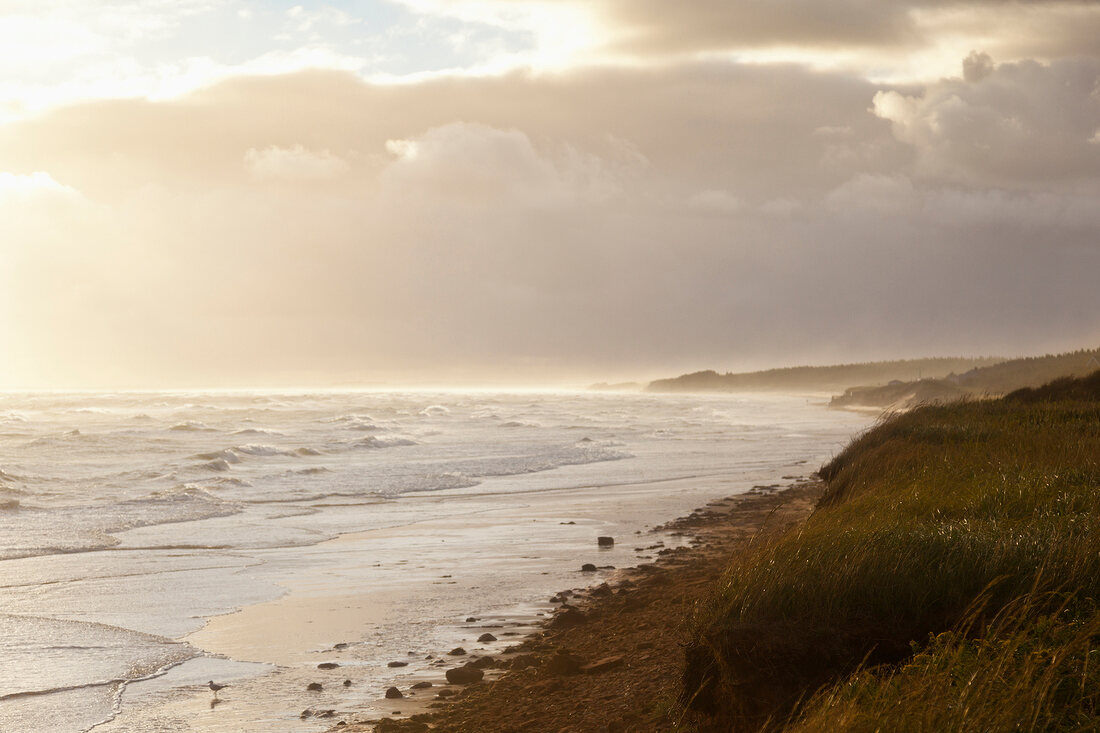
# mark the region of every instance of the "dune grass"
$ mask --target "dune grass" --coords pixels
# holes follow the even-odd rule
[[[1100,730],[1093,702],[1100,693],[1100,658],[1094,658],[1100,621],[1095,602],[1100,596],[1100,373],[993,400],[924,407],[886,420],[856,440],[820,471],[828,486],[815,514],[798,530],[752,549],[731,565],[709,606],[699,609],[684,679],[685,704],[700,714],[701,727],[727,730],[786,729],[796,731]]]

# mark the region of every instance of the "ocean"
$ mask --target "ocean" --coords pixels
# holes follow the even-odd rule
[[[677,540],[649,532],[654,526],[716,498],[810,474],[871,421],[866,415],[826,410],[823,397],[746,394],[700,395],[450,392],[174,393],[42,393],[0,396],[0,731],[322,731],[341,720],[395,710],[381,695],[387,686],[440,676],[439,656],[460,643],[475,651],[479,629],[514,635],[550,609],[547,598],[558,590],[603,581],[616,569],[645,561],[656,538],[670,545]],[[215,700],[205,685],[210,678],[229,685]],[[613,549],[596,548],[600,534],[617,538]],[[605,568],[593,575],[578,572],[585,561]]]

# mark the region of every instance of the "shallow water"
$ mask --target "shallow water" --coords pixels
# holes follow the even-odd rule
[[[713,498],[810,472],[870,421],[866,416],[827,411],[811,398],[750,395],[688,396],[569,394],[410,393],[218,394],[0,394],[0,636],[0,730],[40,731],[323,730],[335,721],[299,720],[303,707],[376,712],[381,690],[394,679],[431,672],[425,657],[469,636],[464,617],[535,608],[553,590],[590,581],[575,571],[589,557],[619,568],[640,561],[628,536]],[[304,693],[320,662],[339,659],[340,669],[326,677],[323,693]],[[215,706],[203,684],[210,678],[232,683]],[[594,550],[598,533],[624,539],[608,552]],[[396,672],[384,664],[396,657],[415,662]]]

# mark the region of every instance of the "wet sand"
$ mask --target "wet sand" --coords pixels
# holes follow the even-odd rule
[[[455,660],[445,653],[460,645],[469,652],[461,661],[500,656],[503,650],[529,635],[561,604],[551,603],[549,589],[587,586],[617,579],[621,568],[656,559],[658,550],[687,544],[689,538],[649,527],[655,516],[675,516],[705,498],[747,490],[752,484],[730,473],[615,486],[611,493],[582,487],[495,497],[492,506],[477,496],[447,498],[457,513],[412,524],[348,534],[308,548],[273,549],[267,552],[295,557],[295,573],[280,581],[286,595],[208,620],[202,629],[183,638],[205,653],[155,679],[130,685],[122,701],[123,715],[95,729],[107,733],[133,733],[174,728],[222,732],[265,730],[323,731],[334,723],[411,716],[428,711]],[[210,679],[229,684],[214,706],[206,682]],[[597,548],[597,535],[612,535],[620,539],[613,548]],[[394,684],[404,692],[400,700],[385,699],[382,694]],[[579,572],[585,561],[601,567],[594,573]],[[502,670],[486,668],[486,679],[494,679]],[[484,633],[494,634],[496,641],[477,642]],[[417,682],[432,682],[432,688],[411,689]],[[179,688],[195,690],[193,695],[178,696]]]

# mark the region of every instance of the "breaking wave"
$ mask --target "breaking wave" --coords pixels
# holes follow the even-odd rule
[[[262,444],[246,444],[235,448],[234,450],[252,456],[259,456],[294,455],[294,451],[285,450],[272,445]]]
[[[406,438],[398,437],[382,438],[372,435],[353,442],[352,446],[356,448],[379,449],[404,446],[409,446],[418,445],[417,441]]]
[[[168,429],[172,431],[191,432],[215,431],[215,429],[199,421],[192,420],[188,420],[181,423],[177,423]]]

